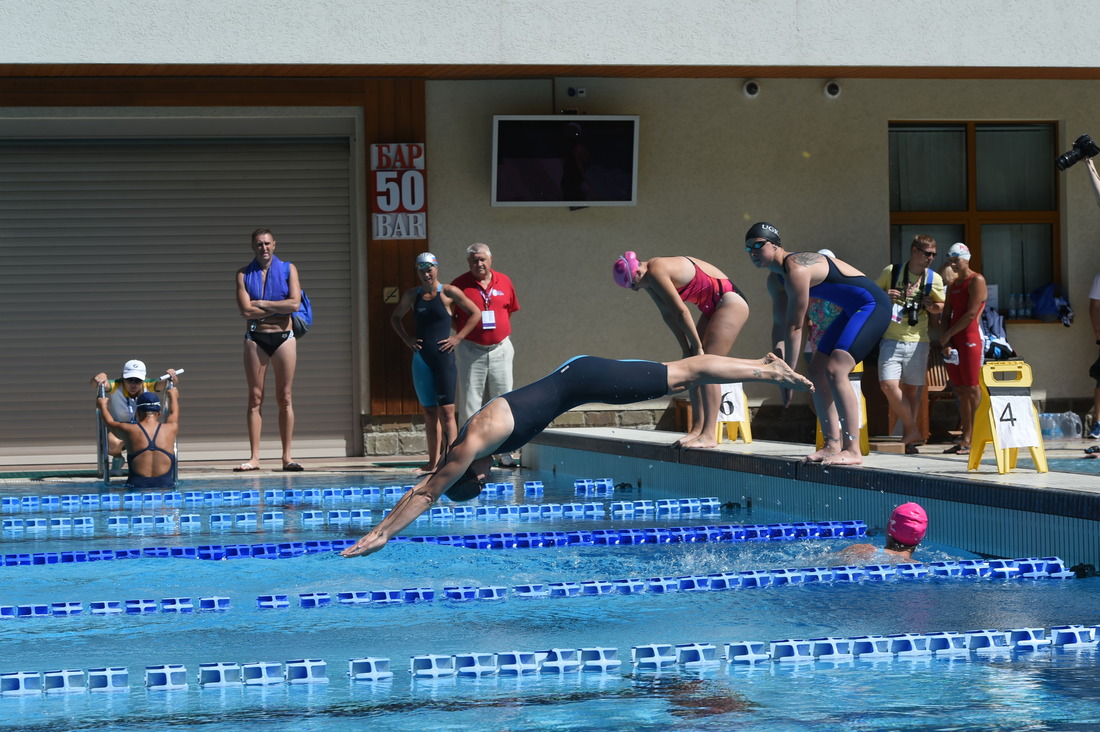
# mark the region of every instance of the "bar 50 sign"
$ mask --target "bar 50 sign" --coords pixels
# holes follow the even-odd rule
[[[426,224],[425,145],[421,143],[389,143],[371,145],[371,181],[372,238],[377,239],[423,239],[427,237]]]

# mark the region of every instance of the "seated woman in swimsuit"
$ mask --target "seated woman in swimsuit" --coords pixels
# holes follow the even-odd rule
[[[749,314],[749,307],[741,292],[720,269],[702,260],[685,256],[657,257],[640,262],[633,251],[627,251],[615,261],[613,272],[616,283],[625,288],[646,291],[655,302],[664,320],[677,339],[684,358],[705,354],[728,355]],[[714,384],[691,390],[692,420],[688,433],[675,443],[682,447],[712,448],[717,446],[716,424],[718,419],[721,396],[721,385]],[[696,325],[686,305],[689,301],[697,306],[702,314]]]
[[[473,499],[481,492],[481,482],[491,465],[492,455],[517,449],[543,430],[559,415],[582,404],[593,402],[624,404],[648,400],[705,384],[750,381],[769,382],[791,390],[812,390],[812,384],[770,353],[761,360],[737,359],[713,355],[703,355],[663,364],[649,361],[619,361],[587,356],[575,356],[543,379],[494,399],[471,417],[446,455],[442,469],[424,479],[402,497],[387,517],[353,546],[341,553],[346,557],[364,556],[379,551],[389,540],[431,507],[442,494],[458,501]]]
[[[848,382],[851,372],[877,345],[890,322],[891,303],[885,292],[861,272],[843,261],[814,252],[786,252],[781,245],[779,232],[773,225],[761,222],[751,226],[746,235],[746,250],[756,267],[770,269],[767,286],[773,301],[772,341],[776,352],[792,367],[796,364],[802,345],[802,330],[810,298],[814,297],[837,305],[842,310],[823,335],[811,360],[809,376],[815,387],[814,401],[824,440],[823,448],[806,457],[804,461],[831,464],[856,465],[863,463],[859,442],[860,414],[858,398]],[[785,394],[785,404],[789,404],[791,395]]]
[[[178,389],[175,388],[176,378],[172,372],[170,385],[164,393],[168,411],[164,423],[160,421],[162,407],[160,399],[156,393],[146,391],[137,398],[135,407],[136,423],[126,423],[115,420],[107,407],[107,397],[96,399],[103,420],[110,431],[122,440],[127,450],[129,471],[128,486],[141,489],[168,488],[174,487],[175,454],[173,450],[178,432],[179,410]]]

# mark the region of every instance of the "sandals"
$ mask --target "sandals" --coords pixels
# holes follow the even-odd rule
[[[943,451],[944,454],[970,455],[970,446],[968,445],[957,444]]]
[[[290,472],[301,472],[305,469],[299,463],[295,462],[291,462],[283,465],[283,471]]]
[[[904,449],[905,455],[916,455],[920,454],[917,444],[906,444]]]
[[[245,462],[233,468],[233,472],[247,472],[259,470],[259,468],[247,462]]]

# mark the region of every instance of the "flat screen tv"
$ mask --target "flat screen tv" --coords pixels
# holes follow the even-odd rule
[[[639,116],[572,115],[545,116],[493,116],[492,206],[630,206],[636,204]]]

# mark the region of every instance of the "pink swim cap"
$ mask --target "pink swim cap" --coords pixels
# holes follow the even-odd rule
[[[926,513],[921,506],[912,502],[899,505],[891,514],[888,527],[888,536],[900,543],[907,546],[915,546],[923,540],[927,529],[928,521]]]
[[[634,251],[627,251],[617,259],[613,268],[613,275],[617,284],[625,288],[632,288],[633,282],[634,274],[639,266],[639,261]]]

